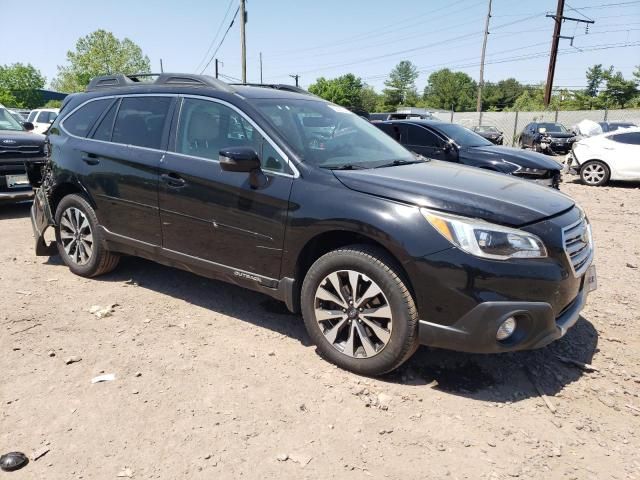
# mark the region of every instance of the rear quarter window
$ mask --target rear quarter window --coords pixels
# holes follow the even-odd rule
[[[620,143],[634,145],[640,145],[640,132],[626,132],[628,133],[623,133],[612,135],[611,138],[614,141]]]
[[[100,117],[104,110],[112,101],[112,99],[101,99],[88,102],[63,120],[62,125],[67,132],[75,136],[86,137],[96,121]]]

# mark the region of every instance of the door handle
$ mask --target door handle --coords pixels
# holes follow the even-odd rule
[[[100,159],[99,161],[97,154],[90,153],[84,152],[86,153],[83,153],[81,158],[83,162],[84,162],[89,165],[96,165],[100,163]]]
[[[178,188],[185,186],[186,181],[174,172],[167,174],[161,174],[160,177],[168,186]]]

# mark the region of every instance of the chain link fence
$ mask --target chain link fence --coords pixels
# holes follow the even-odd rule
[[[561,111],[562,110],[522,112],[456,112],[452,111],[448,113],[439,112],[435,115],[441,120],[460,124],[466,127],[471,128],[480,124],[494,126],[504,133],[504,145],[511,146],[516,146],[520,134],[528,123],[536,121],[559,122],[570,129],[583,120],[588,119],[597,122],[629,122],[640,126],[640,109],[621,109],[611,110],[605,109],[603,110]]]

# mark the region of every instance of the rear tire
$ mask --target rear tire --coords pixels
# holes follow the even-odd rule
[[[95,212],[85,198],[76,194],[70,194],[61,200],[56,210],[55,219],[56,223],[55,232],[58,250],[64,262],[73,273],[85,277],[93,277],[110,272],[117,266],[120,256],[105,249],[104,241]]]
[[[381,375],[397,368],[413,354],[418,346],[418,315],[414,300],[396,263],[381,250],[364,245],[356,245],[341,248],[328,253],[318,259],[307,272],[301,289],[301,308],[307,332],[323,357],[342,368],[361,374],[371,376]]]
[[[606,164],[598,160],[593,160],[585,163],[580,170],[580,176],[583,183],[590,186],[602,186],[608,183],[610,176],[610,170]]]

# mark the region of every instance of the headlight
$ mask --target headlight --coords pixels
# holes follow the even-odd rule
[[[525,167],[527,168],[521,168],[519,171],[515,172],[516,175],[521,174],[536,175],[540,176],[544,175],[547,171],[545,169],[541,169],[533,168]]]
[[[483,220],[457,216],[434,211],[422,208],[421,212],[424,217],[437,231],[454,245],[468,253],[480,257],[497,260],[505,260],[513,258],[547,258],[547,252],[543,242],[536,236],[518,229],[514,229],[490,223]]]

